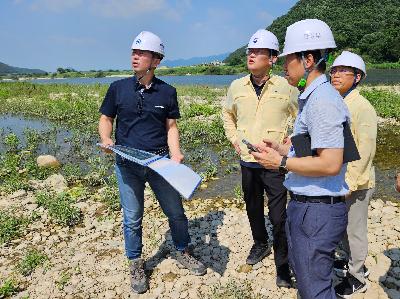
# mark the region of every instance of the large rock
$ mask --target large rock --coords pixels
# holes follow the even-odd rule
[[[42,155],[37,157],[37,163],[38,167],[59,167],[60,165],[60,163],[54,156],[50,155]]]
[[[16,191],[9,196],[9,199],[15,199],[23,197],[27,195],[27,192],[24,190],[19,190],[17,191]]]
[[[63,192],[68,186],[66,181],[64,177],[60,174],[54,174],[50,176],[44,181],[43,182],[45,186],[53,190],[58,193],[61,192]]]

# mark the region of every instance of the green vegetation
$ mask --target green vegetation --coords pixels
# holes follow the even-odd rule
[[[0,287],[0,298],[6,298],[18,293],[19,289],[17,284],[15,280],[13,279],[7,279]]]
[[[337,56],[342,50],[349,49],[357,53],[361,54],[366,61],[372,63],[383,63],[390,62],[399,64],[400,54],[400,8],[398,0],[394,0],[374,1],[370,0],[364,1],[342,0],[300,0],[293,6],[287,14],[276,19],[266,28],[276,34],[282,49],[287,26],[292,24],[302,19],[313,18],[317,18],[323,20],[332,28],[338,48],[336,52]],[[245,48],[243,46],[229,55],[224,61],[230,65],[243,65],[245,57]]]
[[[104,186],[100,195],[100,200],[112,211],[118,211],[121,209],[119,197],[119,193],[117,184],[117,180],[115,174],[114,174],[109,177],[108,183],[107,181],[105,188]]]
[[[48,260],[48,257],[43,253],[35,249],[31,249],[26,255],[23,259],[23,260],[19,262],[16,268],[18,272],[22,274],[23,276],[27,276],[31,274],[35,269],[37,267],[41,265]]]
[[[214,285],[209,293],[205,296],[201,296],[201,298],[218,299],[227,299],[225,298],[234,299],[244,299],[249,298],[258,299],[262,296],[253,293],[250,283],[248,282],[238,284],[238,283],[232,280],[225,284],[220,284]]]
[[[14,215],[11,211],[0,211],[0,245],[9,242],[14,239],[20,237],[28,222],[26,218],[19,216]]]
[[[394,154],[392,153],[398,153],[400,150],[400,126],[387,126],[383,127],[378,127],[378,137],[376,151],[376,155],[373,163],[381,169],[396,169],[398,173],[400,162],[400,155]]]
[[[59,290],[63,290],[64,288],[68,283],[71,277],[71,274],[66,271],[62,271],[59,278],[56,282],[57,286]]]
[[[247,68],[244,66],[240,66],[218,65],[195,65],[193,66],[186,66],[167,68],[161,68],[156,70],[156,75],[160,76],[171,75],[227,75],[238,74],[247,72]]]
[[[393,93],[386,91],[378,90],[374,89],[372,90],[364,90],[360,93],[369,100],[376,110],[379,116],[386,118],[390,117],[400,119],[400,94]]]
[[[22,68],[10,66],[6,64],[0,62],[0,74],[36,74],[45,75],[48,73],[42,70],[34,69]]]
[[[59,194],[56,194],[48,192],[38,192],[36,195],[36,201],[39,206],[43,206],[47,209],[50,216],[54,221],[56,223],[65,226],[72,226],[78,224],[82,220],[82,216],[81,211],[77,208],[72,206],[73,200],[70,194],[64,192]]]
[[[0,114],[15,114],[49,121],[60,130],[69,130],[68,137],[63,137],[63,154],[60,154],[60,140],[56,130],[51,129],[43,132],[30,129],[25,131],[21,137],[4,129],[1,133],[0,147],[4,149],[0,154],[0,191],[8,193],[21,189],[31,190],[30,179],[44,179],[56,171],[65,177],[71,189],[58,198],[56,194],[48,194],[42,198],[42,205],[48,209],[53,221],[62,225],[74,225],[80,221],[79,212],[70,204],[93,197],[108,206],[107,213],[120,210],[116,180],[113,174],[114,159],[112,155],[99,154],[99,149],[94,146],[98,139],[97,129],[99,114],[98,110],[108,86],[100,85],[79,86],[75,85],[45,85],[15,82],[0,83]],[[237,157],[225,136],[221,116],[221,103],[226,93],[226,88],[212,88],[205,86],[177,86],[179,105],[182,116],[178,123],[186,163],[203,176],[204,180],[212,182],[216,178],[223,179],[226,175],[238,172]],[[398,94],[367,88],[361,91],[372,103],[380,116],[400,119],[400,100]],[[44,145],[47,152],[56,154],[61,162],[60,169],[41,169],[36,166],[36,158]],[[232,186],[232,195],[238,196],[239,191]],[[98,194],[92,190],[99,190]]]
[[[13,133],[3,136],[3,144],[6,149],[5,152],[0,155],[0,190],[8,193],[11,192],[22,189],[29,190],[28,181],[31,179],[44,179],[56,170],[52,168],[38,168],[36,161],[36,154],[35,150],[39,146],[39,142],[46,142],[46,136],[40,136],[31,130],[27,130],[23,133],[26,139],[26,148],[20,148],[20,139]]]

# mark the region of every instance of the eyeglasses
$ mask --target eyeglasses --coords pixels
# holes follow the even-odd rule
[[[246,55],[252,55],[250,54],[259,55],[268,55],[269,51],[267,49],[259,48],[247,48],[246,51]]]
[[[337,72],[340,75],[350,74],[353,75],[354,73],[353,71],[346,69],[342,68],[340,69],[334,68],[329,71],[330,76],[334,76]]]
[[[137,104],[137,108],[139,117],[141,117],[143,113],[144,100],[144,96],[143,95],[144,89],[142,89],[137,92],[137,93],[139,96],[139,98]]]

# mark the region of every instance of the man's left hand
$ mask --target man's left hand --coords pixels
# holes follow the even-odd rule
[[[184,158],[183,154],[179,153],[175,154],[171,154],[171,160],[176,161],[174,162],[180,163],[182,162]]]
[[[256,152],[250,152],[258,163],[267,169],[278,169],[281,163],[283,157],[275,150],[271,148],[267,148],[260,153]]]

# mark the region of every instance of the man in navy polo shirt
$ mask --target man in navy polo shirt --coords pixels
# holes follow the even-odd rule
[[[184,159],[179,147],[179,135],[176,120],[180,117],[176,89],[162,81],[154,76],[154,71],[164,56],[164,46],[160,38],[151,32],[143,31],[135,39],[132,45],[131,63],[135,76],[114,82],[110,85],[100,110],[99,133],[103,147],[115,144],[111,138],[114,119],[116,118],[116,130],[115,134],[116,144],[130,147],[162,155],[170,155],[171,159],[179,163]],[[142,249],[142,223],[144,208],[144,195],[145,183],[148,182],[169,222],[173,242],[176,248],[175,258],[195,275],[202,275],[206,273],[206,268],[189,253],[188,246],[190,239],[188,231],[188,221],[185,215],[180,195],[174,188],[159,175],[149,168],[123,159],[116,156],[116,172],[123,211],[123,227],[126,255],[130,261],[131,283],[132,290],[137,293],[147,292],[148,284],[144,271],[144,261],[141,257]],[[104,151],[109,152],[105,147]]]

